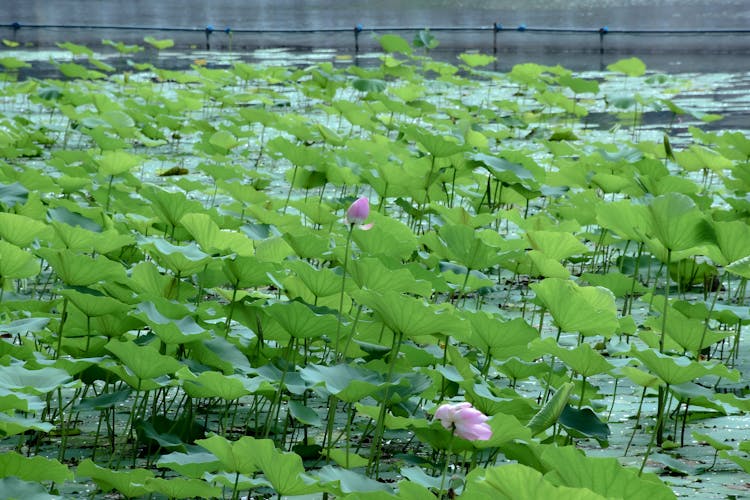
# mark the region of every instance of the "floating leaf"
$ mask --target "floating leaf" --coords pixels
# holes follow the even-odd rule
[[[174,498],[178,499],[199,497],[204,498],[217,498],[222,496],[222,489],[216,486],[213,486],[202,480],[198,479],[190,479],[176,478],[170,479],[154,478],[146,479],[145,486],[149,492],[161,494],[169,498]]]
[[[90,459],[84,459],[78,466],[76,473],[76,477],[80,478],[89,477],[104,491],[116,490],[127,497],[136,497],[146,495],[149,491],[145,485],[146,480],[153,478],[153,474],[150,470],[142,469],[134,469],[127,471],[116,471],[98,466]]]
[[[378,38],[378,41],[385,52],[395,52],[405,54],[411,54],[412,50],[407,41],[398,35],[387,34]]]
[[[249,436],[245,436],[234,442],[232,442],[217,434],[205,439],[199,439],[195,443],[211,452],[219,461],[224,470],[231,473],[252,474],[258,470],[258,440]]]
[[[4,498],[11,499],[38,500],[54,500],[60,498],[57,496],[50,495],[45,487],[37,483],[24,481],[16,477],[11,476],[0,478],[0,491],[2,491]],[[1,58],[0,63],[2,63]]]
[[[545,479],[555,484],[578,488],[586,488],[607,498],[616,497],[625,500],[636,500],[646,498],[657,500],[675,499],[675,495],[667,485],[659,481],[657,477],[651,474],[641,474],[638,470],[622,467],[616,458],[600,458],[586,457],[577,448],[569,447],[546,447],[542,453],[542,460],[551,470],[545,475]]]
[[[617,318],[617,311],[614,295],[607,289],[600,287],[581,287],[571,281],[555,278],[547,278],[540,282],[531,285],[538,299],[551,314],[556,324],[562,331],[571,332],[579,332],[583,335],[601,335],[607,338],[617,331],[619,324]]]
[[[220,462],[213,453],[191,451],[190,453],[174,452],[166,455],[162,455],[157,462],[158,466],[172,469],[182,475],[192,478],[200,478],[205,473],[218,470],[220,466]]]
[[[569,405],[566,405],[559,417],[558,422],[572,438],[595,438],[603,448],[608,446],[608,440],[611,433],[609,427],[605,422],[601,421],[594,411],[588,407],[582,408],[574,408]]]
[[[543,432],[557,422],[560,415],[566,406],[574,385],[571,381],[561,386],[534,417],[528,422],[527,427],[532,431],[532,435],[535,436]]]
[[[40,456],[26,457],[13,451],[7,451],[0,455],[0,470],[4,477],[14,476],[22,480],[39,482],[44,481],[50,481],[60,483],[73,479],[73,474],[67,467],[56,460],[47,458]]]
[[[393,292],[380,293],[369,291],[359,291],[354,294],[356,300],[374,310],[382,321],[395,333],[400,333],[407,337],[421,336],[442,334],[462,338],[468,334],[468,326],[457,315],[452,314],[450,310],[426,304],[424,301]]]
[[[635,77],[643,76],[646,70],[646,65],[639,59],[635,57],[626,59],[622,59],[607,66],[607,70],[611,71],[623,73],[628,76]]]
[[[540,472],[530,467],[520,464],[509,464],[485,469],[477,468],[467,476],[464,496],[471,498],[488,498],[508,500],[534,500],[542,498],[549,498],[571,500],[602,500],[607,498],[585,488],[576,488],[555,484],[546,480]]]
[[[160,354],[155,348],[148,346],[138,346],[134,342],[130,341],[111,340],[106,346],[107,350],[116,356],[141,380],[151,379],[168,374],[173,374],[183,366],[173,357]]]
[[[158,50],[163,50],[174,46],[174,41],[171,39],[166,39],[158,40],[151,36],[144,37],[144,41]]]

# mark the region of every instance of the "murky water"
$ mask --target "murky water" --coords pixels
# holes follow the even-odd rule
[[[131,43],[140,43],[145,35],[174,39],[180,49],[204,48],[208,40],[213,50],[253,50],[260,47],[289,47],[301,50],[332,48],[346,52],[354,52],[354,25],[363,24],[363,31],[359,37],[360,50],[366,52],[378,47],[374,34],[382,34],[393,28],[412,28],[398,33],[411,40],[417,28],[432,27],[441,43],[435,55],[449,60],[459,51],[474,49],[486,52],[498,51],[500,64],[509,67],[518,62],[531,60],[545,64],[561,64],[576,70],[597,69],[625,55],[638,55],[652,68],[670,72],[750,71],[750,34],[673,35],[622,33],[634,30],[746,30],[750,19],[750,2],[743,0],[657,0],[599,0],[528,0],[524,2],[505,0],[356,0],[345,2],[330,0],[218,0],[210,2],[199,0],[135,0],[127,2],[104,2],[100,0],[2,0],[4,27],[0,28],[0,37],[15,40],[32,47],[48,47],[59,41],[82,43],[95,47],[105,38]],[[193,31],[97,30],[86,26],[111,26],[180,28]],[[570,28],[587,31],[583,33],[537,33],[536,28]],[[23,27],[31,24],[50,26],[81,26],[77,29]],[[601,42],[598,29],[606,25],[611,30]],[[461,28],[477,28],[472,31],[441,31],[437,28]],[[268,30],[299,30],[295,33],[260,33]],[[204,28],[212,25],[216,31],[207,39]],[[504,29],[495,35],[493,23],[499,23]],[[227,26],[235,30],[231,37],[223,31]],[[344,30],[339,32],[309,32],[327,29]],[[517,30],[520,24],[529,27],[524,33]],[[14,21],[22,27],[16,30],[11,27]]]

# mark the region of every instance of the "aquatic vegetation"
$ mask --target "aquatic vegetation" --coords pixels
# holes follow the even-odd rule
[[[721,119],[706,102],[681,97],[692,89],[690,79],[651,73],[635,58],[614,63],[606,73],[576,74],[564,68],[524,63],[506,74],[487,71],[493,57],[464,53],[456,65],[427,56],[438,42],[425,30],[411,44],[394,34],[380,38],[384,52],[373,66],[219,64],[208,56],[184,72],[133,61],[120,73],[91,48],[61,43],[71,60],[57,63],[55,78],[23,78],[28,63],[8,55],[0,95],[0,466],[0,490],[29,495],[117,492],[127,497],[258,497],[308,495],[389,498],[479,497],[675,498],[675,491],[705,487],[714,471],[748,471],[748,440],[714,435],[708,430],[719,417],[739,421],[750,410],[741,381],[748,368],[743,328],[750,320],[747,304],[750,141],[747,130],[720,131]],[[142,49],[105,40],[122,57]],[[169,50],[170,40],[148,39],[152,52]],[[703,450],[697,461],[681,453]]]

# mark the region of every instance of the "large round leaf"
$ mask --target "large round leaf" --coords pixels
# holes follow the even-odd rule
[[[570,332],[578,332],[584,335],[600,335],[608,337],[615,333],[619,325],[618,321],[614,295],[607,289],[600,287],[582,287],[571,281],[555,278],[548,278],[540,282],[531,285],[539,300],[552,316],[556,325],[563,331]]]

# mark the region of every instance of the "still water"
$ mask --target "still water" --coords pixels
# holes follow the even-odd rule
[[[650,68],[670,72],[750,72],[750,33],[714,34],[663,34],[631,33],[638,30],[747,30],[750,25],[750,3],[746,0],[527,0],[523,2],[504,0],[232,0],[129,0],[0,0],[0,37],[17,41],[29,48],[53,47],[55,42],[68,41],[85,44],[98,49],[105,38],[128,43],[141,43],[145,35],[174,39],[179,50],[204,49],[209,41],[212,50],[250,51],[263,47],[288,47],[298,51],[332,48],[342,53],[354,53],[354,26],[361,23],[363,30],[358,38],[360,53],[376,50],[378,46],[375,36],[397,28],[410,28],[397,32],[410,41],[418,29],[431,27],[440,44],[433,56],[451,60],[456,53],[467,50],[498,53],[498,69],[502,70],[520,62],[534,61],[544,64],[561,64],[575,70],[596,70],[622,57],[635,55],[643,59]],[[585,30],[581,33],[537,33],[538,28]],[[601,40],[598,31],[604,25],[610,32]],[[206,37],[205,26],[212,26],[216,31]],[[493,27],[496,22],[503,28],[496,35]],[[464,27],[470,31],[440,31]],[[162,27],[163,31],[149,31],[147,27]],[[108,26],[112,29],[91,29],[92,26]],[[310,32],[316,30],[343,30],[338,32]],[[227,27],[234,31],[231,37],[224,31]],[[41,25],[45,28],[32,28],[28,25]],[[60,26],[78,26],[74,30]]]

